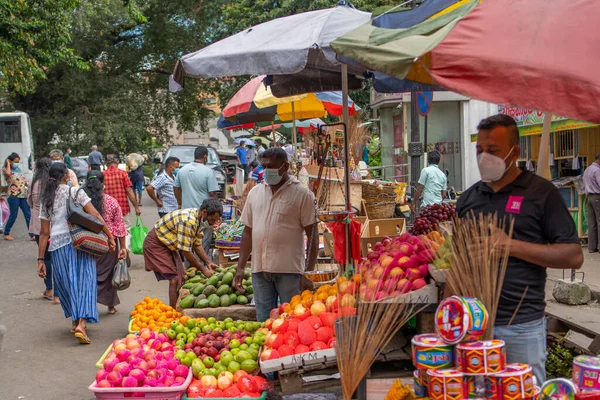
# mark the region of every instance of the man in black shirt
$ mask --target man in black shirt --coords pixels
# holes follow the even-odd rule
[[[509,242],[506,232],[498,230],[496,234],[500,242],[510,243],[510,257],[498,307],[494,336],[505,341],[508,362],[531,364],[539,385],[545,381],[546,340],[545,297],[546,268],[580,268],[583,262],[583,254],[574,222],[559,192],[552,183],[530,172],[519,169],[516,164],[520,154],[519,133],[515,120],[507,115],[500,114],[483,120],[479,123],[476,149],[478,165],[482,180],[463,193],[457,204],[457,213],[461,217],[472,215],[497,213],[501,217],[514,220],[513,238]]]

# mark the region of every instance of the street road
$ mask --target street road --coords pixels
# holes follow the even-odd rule
[[[24,220],[21,214],[11,234],[16,239],[11,243],[0,238],[0,324],[6,326],[8,332],[3,341],[0,357],[0,400],[24,399],[29,400],[86,400],[96,398],[87,388],[94,380],[96,371],[95,364],[112,341],[127,335],[128,314],[136,303],[146,296],[157,297],[163,301],[168,301],[166,282],[159,284],[152,273],[144,271],[142,256],[133,256],[132,281],[130,288],[119,293],[121,303],[115,315],[107,315],[106,307],[99,305],[99,324],[89,324],[88,334],[92,341],[91,345],[79,345],[70,332],[70,320],[65,319],[61,307],[41,297],[44,286],[36,271],[37,248],[35,242],[29,242]],[[145,225],[152,226],[158,218],[155,208],[145,195],[141,214]]]

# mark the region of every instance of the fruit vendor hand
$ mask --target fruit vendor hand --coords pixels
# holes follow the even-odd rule
[[[506,232],[498,227],[494,225],[490,224],[490,229],[491,235],[490,237],[491,243],[501,251],[502,251],[511,245],[511,240]]]
[[[234,277],[233,283],[233,287],[237,290],[244,294],[246,291],[242,283],[245,274],[244,269],[239,270],[241,269],[238,268]]]

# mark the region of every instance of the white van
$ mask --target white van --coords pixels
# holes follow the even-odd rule
[[[14,152],[20,155],[20,167],[27,180],[31,181],[33,174],[34,163],[33,145],[31,127],[29,115],[23,112],[11,112],[9,113],[0,113],[0,162],[3,168],[4,168],[7,157]],[[3,175],[1,176],[2,187],[6,187],[7,183]]]

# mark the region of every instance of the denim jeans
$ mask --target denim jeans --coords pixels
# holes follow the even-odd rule
[[[13,225],[16,221],[18,214],[19,207],[21,209],[25,218],[26,222],[27,229],[29,229],[30,218],[31,212],[26,198],[20,198],[13,196],[9,196],[7,199],[10,211],[10,215],[7,221],[6,225],[4,229],[4,234],[9,235]],[[29,235],[32,237],[35,235],[31,234]]]
[[[53,279],[52,268],[51,255],[49,251],[48,250],[48,245],[47,247],[44,256],[44,261],[46,268],[46,278],[44,278],[44,280],[46,291],[53,290]],[[36,242],[39,247],[39,235],[35,235]]]
[[[546,345],[547,325],[546,318],[544,318],[521,324],[515,324],[508,326],[494,326],[494,338],[504,340],[506,344],[507,363],[524,363],[532,366],[533,373],[536,378],[538,387],[546,381],[546,375],[545,364],[547,356]]]
[[[256,308],[257,321],[262,322],[268,319],[271,310],[278,306],[278,298],[282,303],[289,302],[293,296],[300,294],[300,280],[302,275],[298,274],[282,273],[268,273],[261,272],[252,274],[252,283],[254,294],[254,300]]]

